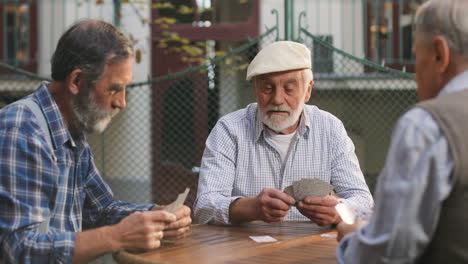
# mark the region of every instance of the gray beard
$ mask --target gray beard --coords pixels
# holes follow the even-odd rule
[[[105,110],[96,103],[94,87],[89,87],[87,92],[77,94],[71,101],[72,107],[72,111],[74,127],[70,129],[70,131],[73,137],[79,137],[83,132],[86,133],[101,132],[105,129],[112,118],[116,113],[117,115],[118,110],[110,112]]]

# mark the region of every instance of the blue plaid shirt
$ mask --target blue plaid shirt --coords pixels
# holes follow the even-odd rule
[[[258,195],[263,188],[267,187],[282,190],[296,181],[305,178],[317,178],[332,184],[338,196],[345,199],[353,207],[359,210],[368,211],[373,204],[373,199],[366,184],[354,151],[354,146],[341,121],[331,114],[311,105],[305,105],[301,120],[296,135],[293,139],[284,163],[277,148],[272,142],[268,134],[264,132],[264,126],[257,117],[257,103],[247,105],[247,108],[236,111],[221,118],[211,132],[207,140],[201,166],[197,199],[194,209],[194,219],[200,223],[229,224],[229,205],[238,198]],[[285,220],[308,220],[296,208],[292,207]]]
[[[47,86],[44,82],[36,92],[30,95],[43,111],[51,133],[53,149],[47,144],[44,133],[39,126],[34,114],[25,106],[16,104],[5,107],[0,112],[0,263],[71,263],[74,251],[75,233],[85,229],[118,223],[124,217],[136,211],[149,210],[153,205],[138,206],[115,200],[109,186],[103,181],[96,167],[91,149],[85,138],[73,141],[65,125],[58,107],[48,90]],[[38,232],[39,225],[46,219],[50,219],[49,233],[43,234]]]

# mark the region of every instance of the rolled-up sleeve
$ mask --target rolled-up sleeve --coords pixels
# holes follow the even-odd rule
[[[75,232],[66,232],[51,234],[41,234],[31,229],[27,229],[25,230],[16,230],[10,233],[6,233],[2,240],[2,245],[4,257],[3,260],[7,263],[71,263],[73,258],[75,243]]]
[[[90,158],[89,162],[90,165],[86,180],[84,191],[86,192],[86,198],[84,202],[83,215],[83,225],[84,229],[94,228],[102,226],[115,224],[127,216],[138,211],[147,211],[156,205],[154,204],[150,204],[138,205],[118,200],[114,200],[114,196],[112,190],[102,178],[98,171],[92,154],[90,149],[88,149]]]

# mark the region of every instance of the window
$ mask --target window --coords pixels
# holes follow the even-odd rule
[[[37,42],[36,11],[36,4],[29,1],[3,1],[0,5],[0,34],[1,38],[0,45],[0,59],[5,63],[16,66],[29,71],[36,72],[37,64],[36,58]]]
[[[413,37],[413,22],[417,8],[425,1],[423,0],[414,0],[408,1],[396,0],[374,1],[368,0],[365,7],[367,15],[367,51],[366,49],[367,58],[377,63],[400,70],[405,69],[410,72],[414,71],[414,58],[412,53]]]

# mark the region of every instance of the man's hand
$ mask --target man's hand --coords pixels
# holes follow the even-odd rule
[[[176,221],[171,223],[165,227],[164,232],[164,236],[165,238],[169,238],[178,239],[186,236],[186,235],[190,229],[190,226],[192,222],[191,215],[191,211],[189,207],[185,205],[182,206],[182,207],[178,209],[175,213],[177,219]]]
[[[291,205],[293,205],[295,201],[291,196],[279,190],[269,188],[265,188],[256,196],[239,198],[231,203],[229,209],[229,218],[231,222],[247,222],[257,220],[261,220],[267,222],[280,222],[287,214]]]
[[[305,199],[298,203],[297,208],[302,214],[320,226],[326,226],[331,224],[335,224],[341,221],[339,216],[335,209],[335,206],[338,202],[337,198],[330,195],[321,197],[311,196],[306,197]]]
[[[163,237],[163,231],[167,224],[171,225],[172,223],[176,223],[176,215],[162,210],[158,210],[156,211],[136,212],[124,218],[117,224],[112,227],[112,234],[115,238],[114,241],[117,242],[117,250],[122,248],[131,251],[151,250],[160,247],[160,241]]]
[[[255,204],[257,219],[267,222],[278,222],[284,219],[285,216],[287,215],[291,205],[293,205],[295,202],[294,198],[283,192],[279,190],[268,188],[264,188],[259,195],[254,198]]]
[[[347,224],[342,221],[337,225],[338,236],[337,237],[337,241],[340,241],[343,237],[352,232],[354,232],[361,226],[367,223],[367,221],[361,220],[360,220],[351,225]]]

